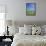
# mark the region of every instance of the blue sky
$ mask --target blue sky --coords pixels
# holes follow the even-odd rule
[[[27,10],[35,11],[36,9],[36,4],[34,3],[26,3],[26,6]]]

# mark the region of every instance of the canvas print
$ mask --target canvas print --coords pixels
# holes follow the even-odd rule
[[[36,3],[26,3],[26,15],[29,16],[36,16]]]

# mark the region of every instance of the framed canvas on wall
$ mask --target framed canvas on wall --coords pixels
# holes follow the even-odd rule
[[[36,3],[26,3],[26,16],[36,16]]]

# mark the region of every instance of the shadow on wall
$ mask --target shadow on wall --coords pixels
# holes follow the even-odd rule
[[[9,26],[24,26],[24,24],[30,25],[30,24],[34,25],[32,24],[41,25],[46,25],[46,21],[20,21],[10,20],[6,20],[6,25]]]

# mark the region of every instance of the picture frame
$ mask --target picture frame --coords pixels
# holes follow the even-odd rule
[[[26,16],[36,16],[36,3],[26,3]]]

